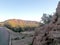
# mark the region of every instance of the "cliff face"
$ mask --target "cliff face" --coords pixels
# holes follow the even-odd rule
[[[32,45],[60,45],[59,41],[60,43],[60,3],[59,1],[57,8],[56,9],[56,13],[54,14],[50,23],[45,25],[41,27],[36,29],[35,34],[33,40]]]

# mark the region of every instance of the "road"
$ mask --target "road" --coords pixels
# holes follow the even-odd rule
[[[0,45],[8,45],[9,43],[9,33],[5,27],[0,27]]]
[[[26,35],[26,34],[30,35],[30,34],[32,34],[33,32],[22,32],[24,34],[16,33],[4,27],[0,27],[0,45],[11,45],[12,42],[12,45],[27,45],[30,44],[32,41],[33,40],[33,37],[29,36]],[[19,37],[20,38],[20,40],[10,40],[16,38],[16,37]],[[25,38],[24,39],[21,39],[22,37],[25,36]],[[9,41],[10,41],[10,42]],[[10,44],[9,44],[10,43]]]

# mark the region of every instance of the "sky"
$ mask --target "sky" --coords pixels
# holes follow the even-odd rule
[[[29,20],[36,21],[40,21],[43,14],[44,13],[48,14],[52,14],[55,13],[56,8],[58,3],[60,0],[0,0],[0,22],[10,19],[16,19]]]

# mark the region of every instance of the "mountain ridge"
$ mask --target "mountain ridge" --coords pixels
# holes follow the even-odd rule
[[[35,21],[26,20],[18,19],[10,19],[6,20],[2,22],[0,22],[0,26],[4,26],[2,25],[10,23],[8,24],[12,25],[14,24],[14,26],[13,27],[17,25],[26,26],[27,25],[28,26],[29,25],[34,26],[38,26],[39,24],[39,22]]]

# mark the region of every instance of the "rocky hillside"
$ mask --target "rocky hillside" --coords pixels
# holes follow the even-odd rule
[[[39,28],[37,28],[37,29],[34,36],[33,40],[32,45],[60,45],[60,2],[59,2],[57,7],[56,10],[55,14],[54,14],[50,23],[49,24],[45,24],[45,25]]]

